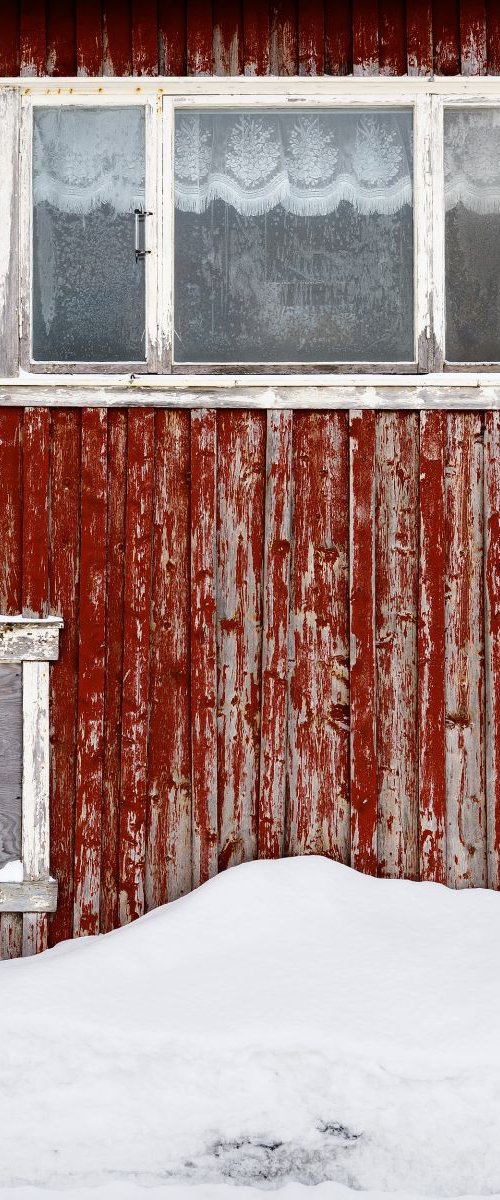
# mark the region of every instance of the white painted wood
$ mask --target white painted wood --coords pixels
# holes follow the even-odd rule
[[[16,617],[0,616],[0,662],[53,661],[57,660],[59,645],[59,631],[63,622],[58,618],[34,619]]]
[[[18,175],[19,157],[19,94],[13,89],[0,92],[0,371],[10,374],[16,374],[19,363],[19,338],[17,308],[18,284],[18,209],[19,187]]]
[[[161,259],[160,314],[161,363],[163,371],[170,371],[173,354],[173,297],[174,203],[174,107],[171,100],[164,98],[162,102],[162,168],[163,190],[162,237]]]
[[[200,408],[311,409],[397,409],[496,410],[500,408],[500,383],[498,374],[477,374],[463,373],[408,377],[402,376],[351,377],[313,376],[234,376],[228,375],[127,378],[123,380],[95,379],[88,383],[80,378],[47,382],[20,380],[0,381],[0,406],[81,407],[143,407],[196,409]]]
[[[0,668],[0,868],[10,861],[21,858],[22,764],[23,717],[22,710],[22,669],[20,664],[9,664],[1,663]]]
[[[420,372],[426,372],[433,369],[434,362],[433,351],[432,320],[433,301],[432,290],[432,178],[431,137],[432,132],[431,113],[431,98],[427,95],[418,96],[414,111],[414,264],[416,356]]]
[[[25,880],[37,880],[47,877],[49,873],[49,663],[24,661],[23,666],[23,779],[22,802],[22,859]]]
[[[58,886],[56,881],[51,879],[42,879],[34,881],[26,881],[22,883],[0,883],[0,913],[35,913],[54,912],[57,907],[57,894]]]
[[[434,370],[439,371],[443,368],[445,352],[445,221],[443,131],[443,104],[437,98],[433,98],[431,112],[432,193],[432,221],[429,244],[432,256],[432,285],[433,307],[432,320],[434,348]]]
[[[4,77],[0,90],[12,88],[35,97],[39,102],[57,103],[61,96],[70,97],[74,103],[84,96],[98,96],[110,103],[114,97],[125,95],[132,102],[141,102],[146,95],[198,97],[205,94],[212,98],[237,95],[274,97],[286,94],[293,98],[343,99],[361,97],[361,103],[369,96],[387,96],[392,104],[397,96],[414,96],[430,94],[457,100],[479,101],[500,95],[500,80],[499,76],[465,77],[429,77],[406,76],[322,77],[272,77],[239,76],[217,77],[132,76],[124,77],[30,77]]]

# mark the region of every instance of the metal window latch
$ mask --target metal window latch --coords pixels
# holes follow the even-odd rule
[[[152,252],[145,248],[145,224],[146,218],[153,215],[152,211],[147,211],[140,208],[134,208],[135,224],[135,261],[136,263],[144,259],[146,255]]]

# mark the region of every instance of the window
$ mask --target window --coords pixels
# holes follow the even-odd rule
[[[57,884],[49,875],[49,662],[57,659],[59,633],[62,623],[61,618],[33,619],[18,617],[0,617],[0,912],[46,912],[55,910],[57,899]]]
[[[36,107],[33,117],[33,299],[32,351],[34,361],[95,362],[139,361],[145,359],[145,287],[144,258],[135,253],[134,237],[136,214],[145,212],[145,131],[144,108],[108,107]]]
[[[156,257],[154,241],[157,200],[154,143],[153,105],[148,99],[70,96],[63,99],[44,95],[25,102],[23,194],[29,193],[29,206],[24,222],[23,275],[30,283],[22,298],[22,366],[38,371],[145,371],[154,368],[156,328]]]
[[[500,109],[445,109],[444,118],[445,230],[446,260],[446,356],[451,362],[500,362]]]
[[[24,89],[21,139],[22,367],[33,372],[154,374],[348,372],[410,373],[500,366],[500,169],[500,85],[496,79],[327,79],[316,79],[77,80],[61,88],[34,80]]]
[[[340,109],[321,112],[233,109],[219,111],[177,112],[175,124],[175,203],[174,358],[179,362],[400,362],[413,360],[413,170],[411,109]]]

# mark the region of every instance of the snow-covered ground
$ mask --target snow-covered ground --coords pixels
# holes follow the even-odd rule
[[[436,885],[374,880],[321,858],[252,863],[225,873],[191,895],[112,935],[65,944],[35,959],[0,965],[0,1200],[48,1200],[41,1187],[75,1200],[254,1200],[257,1188],[284,1186],[278,1200],[349,1200],[345,1188],[370,1190],[374,1195],[402,1192],[438,1197],[500,1193],[500,895],[484,891],[454,893]]]

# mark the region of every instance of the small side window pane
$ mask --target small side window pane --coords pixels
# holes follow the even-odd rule
[[[444,114],[446,300],[446,359],[455,362],[500,362],[500,110],[482,108],[473,110],[449,109]]]
[[[35,361],[95,362],[142,361],[145,357],[145,295],[144,260],[136,262],[134,248],[135,226],[134,209],[144,209],[145,157],[145,120],[143,107],[89,108],[89,107],[34,108],[33,149],[33,290],[32,353]]]
[[[21,806],[22,784],[22,669],[20,664],[0,664],[0,870],[7,863],[21,858]]]
[[[175,357],[178,362],[367,362],[414,361],[413,297],[412,112],[408,109],[292,111],[236,110],[177,112],[175,126]]]

